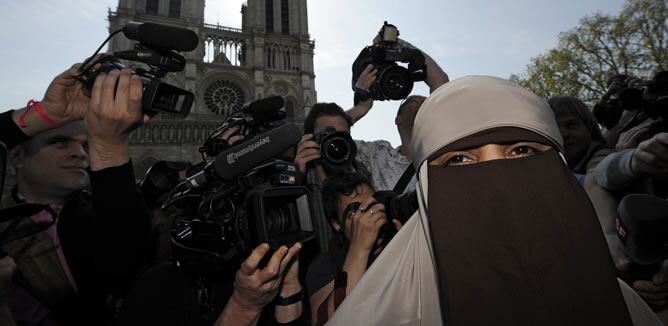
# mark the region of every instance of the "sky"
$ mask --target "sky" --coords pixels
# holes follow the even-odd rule
[[[624,0],[458,0],[366,0],[309,0],[308,5],[309,34],[315,41],[315,65],[317,100],[321,102],[335,102],[345,109],[352,107],[351,72],[350,66],[361,49],[370,43],[385,20],[399,27],[400,36],[430,55],[453,79],[467,75],[491,75],[507,78],[511,73],[522,73],[530,59],[557,45],[559,33],[574,28],[582,17],[596,13],[615,14],[621,11]],[[25,106],[29,99],[41,99],[46,88],[54,76],[91,54],[108,35],[107,10],[117,8],[118,0],[0,0],[0,71],[0,112]],[[393,122],[399,102],[376,102],[371,112],[352,128],[352,137],[367,140],[386,139],[396,146],[401,143]],[[204,21],[232,27],[241,27],[240,7],[243,0],[207,0]],[[417,83],[412,93],[428,95],[428,87],[422,83]]]

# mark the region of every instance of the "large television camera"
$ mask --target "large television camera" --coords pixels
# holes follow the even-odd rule
[[[387,20],[379,32],[380,42],[377,46],[366,46],[360,53],[354,62],[352,68],[353,72],[352,85],[353,91],[361,74],[368,64],[372,64],[377,70],[377,78],[369,90],[372,98],[376,100],[398,100],[406,98],[411,92],[415,81],[421,81],[425,79],[426,75],[426,68],[424,56],[420,50],[401,47],[398,44],[398,38],[399,32],[396,26],[387,23]],[[407,68],[399,66],[396,62],[409,63]]]
[[[662,117],[663,123],[659,123],[652,126],[649,133],[650,137],[660,132],[668,132],[668,71],[661,71],[654,76],[651,80],[641,80],[632,78],[626,75],[618,75],[612,78],[611,83],[618,83],[623,85],[620,90],[614,93],[606,103],[602,106],[595,107],[593,112],[597,120],[607,128],[610,129],[616,126],[622,132],[629,129],[648,118],[655,118]],[[636,112],[633,119],[624,122],[620,122],[623,111],[629,111]]]
[[[146,64],[150,69],[136,68],[133,73],[141,78],[143,87],[142,106],[143,112],[151,116],[161,112],[181,117],[188,116],[195,97],[192,92],[163,82],[160,79],[170,72],[184,71],[186,61],[185,57],[177,51],[193,51],[200,41],[193,31],[176,27],[150,23],[129,22],[120,30],[113,32],[90,58],[84,62],[75,77],[82,82],[85,95],[90,96],[94,82],[98,74],[125,68],[122,59]],[[132,50],[121,51],[97,56],[101,48],[112,37],[121,32],[129,39],[138,41]]]
[[[285,116],[277,112],[283,107],[283,98],[275,97],[253,102],[243,110],[229,117],[212,135],[219,135],[233,127],[246,135],[241,142],[220,147],[210,146],[206,160],[194,174],[179,184],[167,196],[161,207],[177,212],[179,218],[172,227],[170,235],[174,257],[179,266],[198,275],[212,278],[229,276],[256,246],[265,241],[274,250],[283,245],[290,246],[297,242],[305,242],[314,238],[313,215],[311,197],[308,188],[297,185],[298,169],[293,163],[281,160],[282,154],[292,149],[301,140],[301,131],[297,126],[276,118]]]

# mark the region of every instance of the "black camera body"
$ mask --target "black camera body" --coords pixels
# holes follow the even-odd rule
[[[391,190],[386,190],[384,191],[376,191],[373,195],[377,202],[382,203],[385,207],[386,215],[389,223],[394,219],[396,219],[404,225],[408,220],[418,209],[418,205],[417,194],[415,190],[402,194],[398,194]]]
[[[268,243],[272,251],[283,245],[290,246],[297,242],[307,242],[314,238],[312,197],[308,189],[298,185],[298,169],[295,164],[279,159],[282,154],[297,145],[301,138],[301,132],[296,125],[284,122],[281,110],[283,99],[279,97],[272,97],[252,102],[229,118],[210,136],[210,140],[233,128],[247,137],[242,141],[229,145],[223,150],[212,148],[203,164],[196,165],[198,170],[173,190],[161,207],[178,211],[179,220],[172,227],[170,235],[175,260],[184,270],[209,278],[229,276],[259,243]]]
[[[328,166],[346,166],[352,164],[357,154],[357,146],[348,132],[338,132],[334,127],[327,127],[314,135],[314,141],[320,145],[321,156],[320,160],[312,161],[314,164],[323,163]]]
[[[220,188],[202,193],[204,198],[200,203],[195,217],[182,219],[173,226],[171,233],[172,248],[177,262],[187,270],[196,274],[209,277],[219,277],[233,271],[259,243],[268,243],[272,251],[284,246],[290,246],[297,242],[305,242],[313,239],[312,211],[308,188],[296,185],[297,168],[294,164],[279,160],[275,160],[255,168],[238,179],[238,186]]]
[[[661,117],[668,123],[668,71],[661,71],[654,76],[652,80],[647,80],[635,81],[624,74],[613,77],[613,81],[617,81],[623,83],[624,87],[610,97],[603,107],[599,108],[595,108],[593,112],[597,120],[609,129],[616,126],[619,122],[623,111],[635,111],[642,113],[640,119],[634,119],[623,126],[619,126],[621,131],[627,130],[641,122],[648,117],[655,118]],[[668,132],[668,124],[656,124],[649,133],[652,136],[659,132]]]
[[[426,68],[424,56],[420,50],[416,49],[404,48],[398,47],[398,41],[397,37],[399,33],[395,26],[385,22],[379,33],[381,40],[380,44],[376,46],[367,46],[360,53],[354,62],[352,67],[353,73],[352,86],[355,91],[355,85],[361,74],[370,63],[377,69],[377,78],[369,90],[371,97],[375,100],[400,100],[405,98],[412,92],[414,81],[423,81],[426,76]],[[397,62],[408,63],[408,67],[405,68],[397,64]]]
[[[77,73],[77,79],[82,82],[84,94],[90,96],[95,79],[99,74],[126,68],[122,61],[123,60],[145,63],[150,69],[136,68],[133,73],[141,78],[143,87],[142,98],[142,112],[151,116],[162,112],[183,118],[189,114],[194,100],[193,92],[160,81],[168,72],[184,71],[186,60],[184,56],[170,47],[176,47],[180,49],[194,49],[191,43],[197,44],[197,35],[189,30],[151,23],[145,24],[130,22],[122,30],[128,38],[140,40],[134,46],[134,50],[121,51],[99,57],[82,66],[82,70]],[[170,41],[164,40],[155,42],[156,35],[160,35],[164,33],[176,33],[180,39]]]

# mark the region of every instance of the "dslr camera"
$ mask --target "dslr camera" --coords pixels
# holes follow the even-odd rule
[[[426,76],[426,68],[424,56],[420,50],[407,48],[399,46],[398,39],[399,32],[396,26],[389,24],[385,21],[379,33],[380,44],[365,47],[360,53],[354,62],[352,68],[353,73],[352,84],[353,90],[356,90],[355,85],[361,74],[370,63],[376,68],[378,72],[376,81],[370,88],[369,93],[374,100],[400,100],[405,98],[412,92],[414,81],[423,81]],[[407,63],[408,67],[406,68],[397,64],[397,62]]]
[[[193,92],[162,82],[160,79],[170,72],[184,71],[186,61],[185,57],[175,50],[186,51],[191,51],[195,49],[199,41],[195,33],[187,29],[151,23],[128,22],[121,30],[113,32],[94,54],[85,62],[77,73],[76,78],[82,82],[85,95],[90,96],[94,82],[98,74],[125,68],[122,59],[146,64],[149,69],[137,68],[133,73],[141,78],[143,87],[142,106],[142,112],[151,116],[161,112],[184,118],[189,114],[194,100]],[[110,38],[121,31],[129,39],[138,41],[132,50],[115,52],[108,55],[95,56]]]
[[[328,166],[346,166],[351,164],[355,158],[357,153],[357,148],[355,143],[349,133],[345,132],[338,132],[334,127],[328,127],[314,135],[314,141],[320,145],[321,153],[321,158],[313,163],[323,163]]]

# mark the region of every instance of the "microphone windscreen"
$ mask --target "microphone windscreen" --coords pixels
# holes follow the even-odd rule
[[[151,47],[165,48],[180,51],[191,51],[195,49],[199,43],[199,39],[196,33],[188,29],[171,26],[152,23],[146,23],[130,22],[123,27],[123,32],[127,38],[138,41],[142,44]]]
[[[271,159],[279,157],[282,153],[296,145],[301,139],[301,133],[299,127],[292,123],[288,123],[270,130],[247,141],[237,146],[232,147],[222,152],[216,156],[214,167],[215,174],[223,180],[227,181],[232,180],[243,173]]]
[[[251,115],[256,118],[259,118],[272,115],[277,111],[282,108],[285,104],[283,97],[279,96],[271,96],[251,102],[243,107],[243,112]]]
[[[668,202],[661,198],[645,194],[629,194],[623,198],[618,206],[618,218],[616,222],[617,231],[621,241],[625,245],[626,251],[629,256],[634,262],[642,264],[649,264],[658,262],[665,258],[665,253],[664,244],[668,238]]]

